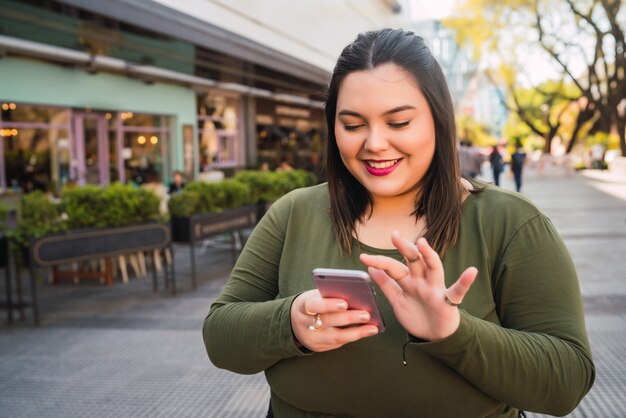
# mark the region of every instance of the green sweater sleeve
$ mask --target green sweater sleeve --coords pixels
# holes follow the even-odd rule
[[[280,222],[280,207],[288,206],[288,198],[274,204],[261,220],[252,233],[234,268],[226,287],[212,306],[204,322],[203,331],[204,341],[210,360],[218,367],[244,374],[253,374],[263,371],[281,359],[306,354],[296,347],[292,333],[290,315],[291,304],[297,295],[277,299],[279,266],[284,242],[284,228]]]
[[[501,325],[476,318],[461,310],[461,325],[453,335],[442,341],[415,344],[420,350],[441,360],[486,394],[516,408],[561,416],[572,411],[592,386],[595,376],[595,370],[585,329],[582,304],[577,277],[570,255],[551,222],[542,215],[537,215],[521,226],[508,244],[494,274],[494,294]]]

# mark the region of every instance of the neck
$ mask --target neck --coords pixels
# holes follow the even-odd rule
[[[390,216],[411,217],[415,209],[415,193],[407,193],[399,196],[387,197],[373,197],[372,202],[372,214],[378,216]]]

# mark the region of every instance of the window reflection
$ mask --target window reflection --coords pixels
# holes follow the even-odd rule
[[[240,102],[237,98],[229,97],[215,93],[210,93],[205,96],[201,96],[198,100],[198,122],[200,165],[200,171],[207,171],[211,169],[223,167],[232,167],[240,163],[238,153],[241,148],[240,143],[239,120]]]

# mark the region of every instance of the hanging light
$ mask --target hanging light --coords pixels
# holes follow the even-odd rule
[[[137,142],[142,145],[145,144],[146,140],[145,136],[140,136],[137,138]]]
[[[2,106],[2,110],[6,111],[9,110],[9,104],[7,103],[3,103]]]
[[[158,137],[156,136],[151,136],[150,141],[153,144],[157,144],[158,142]]]

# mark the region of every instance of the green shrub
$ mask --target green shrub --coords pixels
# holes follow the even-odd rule
[[[109,208],[106,212],[106,226],[119,226],[150,221],[159,219],[159,199],[155,193],[149,190],[134,187],[130,185],[123,185],[119,183],[115,183],[105,189],[104,194],[105,201]]]
[[[159,199],[153,192],[143,189],[137,189],[130,185],[124,185],[116,183],[104,188],[97,186],[83,186],[65,190],[62,197],[62,207],[68,218],[67,223],[70,229],[101,227],[113,227],[155,220],[159,219]]]
[[[202,198],[199,192],[185,188],[182,192],[176,194],[169,199],[168,204],[169,213],[173,217],[188,217],[197,213],[202,213],[201,202]]]
[[[259,201],[273,201],[275,193],[273,191],[276,173],[263,171],[251,170],[244,170],[237,173],[234,177],[234,179],[239,181],[248,185],[250,189],[250,199],[251,203],[255,203]]]
[[[250,194],[250,186],[235,179],[228,179],[218,183],[209,183],[197,181],[189,183],[182,192],[175,195],[169,200],[168,205],[171,216],[189,216],[195,213],[199,213],[220,212],[224,210],[238,207],[251,203]]]
[[[222,209],[230,209],[242,206],[247,204],[256,203],[251,200],[251,189],[249,185],[234,179],[228,179],[219,183],[223,191],[223,201],[219,202]]]
[[[15,248],[23,248],[27,246],[31,238],[39,238],[48,234],[60,232],[68,228],[62,218],[59,205],[51,201],[45,194],[40,191],[35,191],[31,193],[23,196],[20,203],[21,207],[19,214],[18,224],[16,228],[8,234]]]
[[[7,224],[10,210],[8,206],[0,201],[0,233],[4,232],[7,228]]]
[[[239,171],[233,178],[216,183],[211,183],[196,181],[188,183],[183,190],[170,198],[168,205],[170,215],[176,217],[187,217],[193,214],[217,212],[250,204],[255,204],[260,201],[269,202],[275,201],[293,189],[309,186],[315,184],[316,180],[312,174],[303,170],[297,170],[281,172],[269,172],[253,170]]]
[[[196,192],[199,196],[200,200],[196,208],[196,213],[204,213],[215,212],[220,211],[219,202],[223,200],[223,192],[219,185],[221,183],[210,183],[199,181],[195,181],[186,185],[182,193]]]
[[[311,186],[317,182],[313,174],[303,170],[297,170],[277,172],[270,172],[251,170],[245,170],[236,174],[234,178],[250,186],[252,203],[260,201],[271,202],[275,201],[290,191],[298,188]]]
[[[89,185],[67,189],[63,191],[61,206],[62,210],[67,216],[67,225],[69,229],[76,229],[108,226],[107,217],[119,208],[109,205],[107,201],[106,192],[102,187]]]

